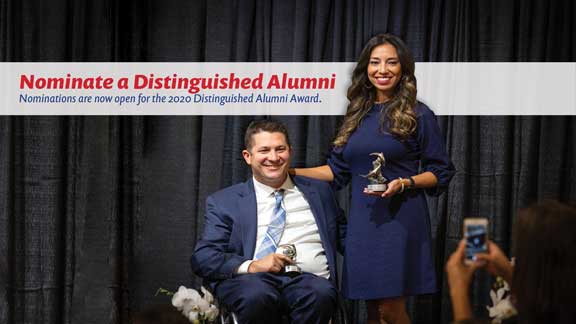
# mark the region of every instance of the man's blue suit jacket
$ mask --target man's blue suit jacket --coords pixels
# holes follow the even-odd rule
[[[191,259],[192,270],[197,274],[212,284],[235,276],[238,268],[243,262],[253,259],[255,249],[257,233],[257,203],[252,178],[245,182],[228,187],[213,194],[207,198],[204,231],[202,238],[197,244]],[[346,220],[342,211],[338,206],[332,190],[329,183],[309,178],[293,175],[292,180],[302,193],[308,202],[317,224],[329,265],[331,281],[336,282],[336,250],[342,252],[345,234]]]

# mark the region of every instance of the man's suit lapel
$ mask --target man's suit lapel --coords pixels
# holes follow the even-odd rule
[[[292,177],[293,181],[303,194],[310,206],[313,215],[316,221],[319,231],[321,235],[321,239],[327,243],[328,237],[326,230],[327,228],[325,212],[318,193],[315,187],[310,185],[310,183],[305,179],[298,177]]]
[[[253,182],[251,177],[245,184],[239,193],[238,208],[238,214],[239,216],[238,221],[241,223],[243,244],[242,244],[244,256],[251,259],[254,255],[257,233],[257,205]]]

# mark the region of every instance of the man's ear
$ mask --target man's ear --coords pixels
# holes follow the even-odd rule
[[[247,149],[245,149],[242,151],[242,155],[245,161],[248,165],[251,165],[250,158],[251,154],[250,153]]]

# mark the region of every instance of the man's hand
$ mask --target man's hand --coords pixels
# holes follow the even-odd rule
[[[256,260],[251,263],[248,269],[248,273],[264,272],[268,272],[277,273],[281,272],[286,264],[293,264],[292,260],[287,256],[282,254],[272,253],[259,260]]]
[[[482,261],[486,263],[486,270],[493,275],[502,277],[510,285],[512,280],[513,274],[513,266],[506,255],[502,251],[496,244],[489,240],[488,243],[488,253],[480,253],[476,255],[478,261]]]

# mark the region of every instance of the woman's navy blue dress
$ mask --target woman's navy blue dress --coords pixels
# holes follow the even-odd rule
[[[390,181],[401,177],[405,178],[427,171],[433,172],[439,181],[437,187],[428,189],[431,194],[439,193],[447,186],[454,173],[454,167],[447,154],[442,136],[434,114],[426,105],[419,102],[415,109],[418,124],[416,133],[404,142],[399,141],[380,126],[380,114],[385,105],[376,104],[371,110],[351,136],[345,146],[333,150],[328,162],[335,176],[334,181],[339,188],[351,181],[352,198],[348,220],[343,279],[343,292],[346,297],[352,299],[377,299],[389,297],[424,294],[437,292],[432,252],[429,215],[424,190],[420,189],[410,190],[397,194],[391,198],[383,198],[366,195],[363,191],[369,181],[361,176],[368,173],[372,168],[372,161],[376,158],[369,153],[382,152],[387,160],[381,174]]]

